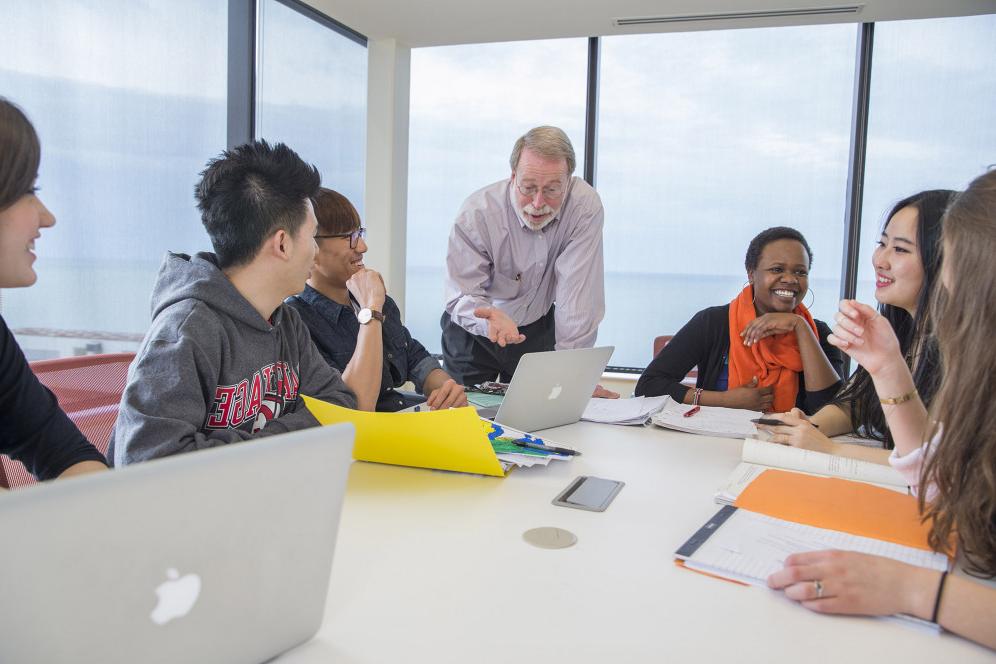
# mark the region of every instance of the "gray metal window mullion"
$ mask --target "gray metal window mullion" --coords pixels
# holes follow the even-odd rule
[[[229,149],[253,140],[255,133],[255,96],[256,30],[257,0],[228,0],[227,124],[227,145]]]
[[[591,37],[588,41],[588,63],[584,152],[585,158],[584,179],[594,188],[596,177],[598,105],[600,68],[600,37]]]
[[[874,23],[861,23],[858,28],[858,35],[850,139],[842,260],[840,298],[845,299],[854,299],[857,282],[866,162],[874,36]],[[844,372],[846,377],[850,372],[850,358],[845,356]]]

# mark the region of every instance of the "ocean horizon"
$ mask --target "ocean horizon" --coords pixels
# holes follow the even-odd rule
[[[618,367],[644,367],[651,361],[653,339],[660,335],[674,334],[697,312],[707,307],[725,304],[733,300],[747,282],[744,275],[721,275],[615,272],[605,271],[606,314],[600,325],[596,345],[612,345],[616,347],[609,364]],[[439,353],[441,348],[441,332],[439,321],[443,308],[443,290],[444,268],[408,265],[404,313],[407,325],[413,336],[432,352]],[[810,278],[810,294],[804,298],[814,317],[831,325],[838,307],[840,278]],[[857,292],[872,304],[873,282],[859,282]]]
[[[39,281],[30,289],[7,289],[0,292],[0,311],[11,330],[41,329],[45,334],[18,336],[30,360],[91,352],[136,351],[151,319],[150,297],[159,264],[145,261],[111,264],[94,261],[65,261],[50,259],[38,267]],[[653,338],[659,335],[674,334],[700,309],[730,302],[746,283],[743,276],[654,273],[605,272],[606,314],[599,328],[597,344],[616,346],[609,365],[642,368],[651,360]],[[432,354],[441,352],[439,319],[443,310],[443,267],[408,266],[404,306],[407,328]],[[839,299],[839,279],[811,278],[810,289],[813,295],[805,297],[807,304],[814,299],[813,316],[830,324]],[[872,282],[860,282],[857,291],[868,302],[875,286]],[[87,333],[98,333],[88,342]]]

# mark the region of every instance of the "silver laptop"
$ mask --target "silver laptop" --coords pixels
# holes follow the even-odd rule
[[[515,429],[530,432],[578,422],[614,350],[613,345],[594,348],[528,353],[521,357],[501,404],[497,409],[481,409],[477,411],[484,417],[493,417],[494,421]]]
[[[259,663],[311,638],[321,625],[354,434],[352,424],[315,428],[183,455],[0,494],[0,662],[168,662]]]

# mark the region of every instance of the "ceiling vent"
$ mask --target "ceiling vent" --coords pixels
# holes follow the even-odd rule
[[[792,17],[805,17],[858,14],[862,11],[864,4],[840,5],[814,7],[740,11],[659,16],[617,18],[612,21],[615,26],[641,26],[658,24],[709,21],[719,21],[765,19]]]

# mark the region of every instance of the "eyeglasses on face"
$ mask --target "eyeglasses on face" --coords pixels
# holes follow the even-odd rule
[[[324,234],[326,235],[317,234],[313,237],[317,240],[320,239],[343,238],[349,238],[349,245],[351,249],[355,249],[358,243],[359,239],[366,237],[367,231],[366,227],[361,227],[353,231],[345,233],[333,234]]]
[[[563,194],[563,185],[559,184],[552,185],[542,188],[542,193],[544,198],[550,200],[558,200]],[[516,188],[522,195],[532,199],[541,190],[535,185],[523,186],[517,182]]]

